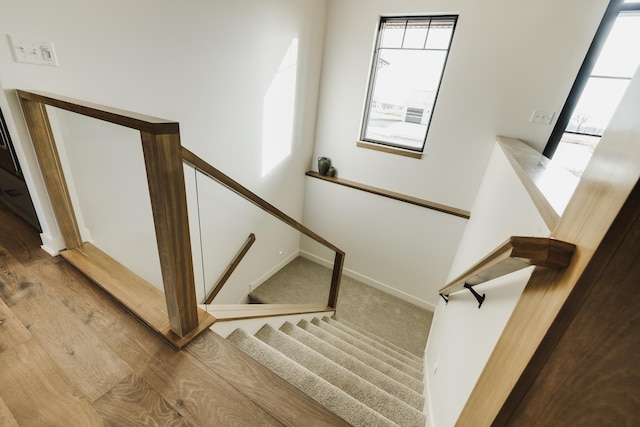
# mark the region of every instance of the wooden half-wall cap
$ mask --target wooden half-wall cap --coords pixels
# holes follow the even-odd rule
[[[452,293],[474,286],[532,265],[559,270],[567,267],[575,250],[575,245],[570,243],[551,238],[535,237],[512,236],[490,253],[444,287],[439,290],[439,294],[445,297]]]

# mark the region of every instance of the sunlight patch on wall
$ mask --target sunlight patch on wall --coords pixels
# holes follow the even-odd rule
[[[291,154],[293,139],[293,133],[295,110],[295,102],[297,75],[298,45],[298,39],[293,39],[268,89],[263,101],[262,170],[263,177],[267,174]]]

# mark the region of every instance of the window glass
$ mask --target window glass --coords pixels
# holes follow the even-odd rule
[[[593,58],[584,63],[588,64],[594,62],[592,67],[581,71],[576,80],[582,82],[579,91],[571,94],[561,114],[564,120],[559,119],[545,150],[545,154],[552,157],[554,163],[561,165],[576,175],[581,175],[601,137],[607,127],[640,63],[640,51],[637,47],[640,42],[640,1],[627,1],[621,6],[610,6],[611,12],[610,18],[603,18],[603,22],[608,19],[610,30],[599,30],[593,42],[602,46]]]
[[[361,137],[363,141],[422,152],[445,65],[456,21],[456,17],[421,17],[419,18],[382,18],[378,37],[379,43],[375,51]]]

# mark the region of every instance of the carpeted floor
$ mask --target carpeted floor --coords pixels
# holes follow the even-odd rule
[[[423,355],[432,318],[433,313],[348,277],[343,274],[338,300],[336,318],[349,322],[419,356]],[[270,303],[310,303],[327,304],[331,274],[331,270],[302,257],[298,257],[252,292],[250,296],[253,302]]]

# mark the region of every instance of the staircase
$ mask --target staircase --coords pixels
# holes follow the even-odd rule
[[[266,324],[252,336],[238,328],[228,336],[227,340],[303,392],[354,426],[425,426],[423,386],[423,360],[399,347],[334,316],[301,321],[296,325],[286,322],[278,329]]]

